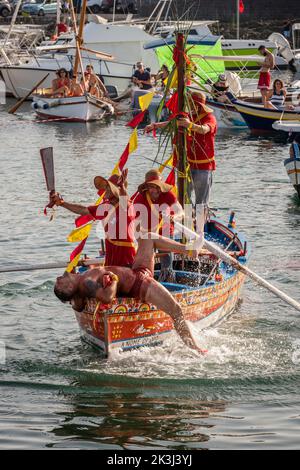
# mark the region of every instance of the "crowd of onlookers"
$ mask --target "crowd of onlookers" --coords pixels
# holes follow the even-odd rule
[[[92,65],[87,65],[85,70],[84,75],[78,83],[76,77],[70,76],[70,73],[64,68],[59,69],[56,73],[56,78],[52,82],[52,89],[51,93],[53,97],[62,97],[83,96],[86,92],[97,98],[108,98],[109,95],[105,86],[101,80],[95,73]]]

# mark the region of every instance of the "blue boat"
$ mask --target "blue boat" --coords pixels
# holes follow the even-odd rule
[[[297,107],[294,111],[288,110],[279,110],[265,108],[261,105],[246,102],[239,100],[234,100],[233,103],[236,109],[241,115],[250,129],[252,134],[277,133],[281,133],[281,130],[274,129],[273,124],[277,121],[285,122],[286,121],[292,121],[300,123],[300,107]]]

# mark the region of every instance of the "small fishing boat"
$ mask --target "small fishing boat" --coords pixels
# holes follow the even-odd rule
[[[100,120],[107,116],[114,114],[114,109],[112,105],[105,101],[92,95],[88,92],[88,84],[82,79],[83,84],[81,88],[83,92],[79,96],[49,97],[49,93],[45,96],[40,94],[34,95],[32,106],[34,110],[40,118],[47,120],[53,120],[75,122],[87,122]],[[79,67],[81,71],[81,77],[85,76],[84,68],[81,53],[82,49],[83,29],[85,22],[85,13],[87,0],[84,0],[83,2],[78,31],[77,28],[76,17],[73,5],[71,3],[71,12],[73,20],[73,25],[76,36],[76,54],[74,64],[73,75],[77,84],[79,83],[78,71]]]
[[[47,120],[55,120],[73,122],[87,122],[101,120],[114,114],[114,110],[111,104],[108,103],[89,94],[78,97],[72,97],[52,98],[41,95],[34,95],[33,98],[32,108],[35,111],[39,118]]]
[[[85,309],[81,312],[74,311],[80,328],[82,340],[100,349],[106,356],[110,356],[143,347],[151,347],[161,345],[165,339],[174,333],[173,321],[169,315],[150,304],[141,302],[133,298],[117,298],[109,306],[101,306],[96,299],[87,299]],[[219,264],[217,260],[205,255],[199,258],[199,266],[195,267],[195,262],[186,260],[182,270],[182,259],[175,260],[174,267],[177,282],[171,283],[162,283],[172,294],[182,307],[185,319],[195,324],[200,329],[208,328],[222,320],[233,312],[239,300],[244,280],[244,274],[223,262]],[[207,223],[205,236],[208,240],[213,241],[225,248],[243,253],[238,259],[241,264],[246,265],[249,254],[244,236],[233,228],[217,220],[211,220]],[[159,265],[156,264],[155,278],[159,275]]]
[[[252,103],[245,102],[240,100],[233,100],[233,103],[236,109],[241,115],[250,129],[252,134],[273,133],[278,131],[272,125],[277,121],[289,121],[300,122],[300,106],[296,107],[293,111],[291,110],[279,110],[265,108],[261,105]]]
[[[293,151],[293,155],[290,155],[290,157],[284,160],[284,165],[288,176],[291,183],[294,187],[298,194],[300,199],[300,156],[299,147],[297,143],[294,144],[292,144]],[[292,139],[293,138],[300,135],[300,123],[290,122],[284,122],[278,121],[273,124],[274,129],[282,132],[286,132],[292,135]]]
[[[226,251],[231,250],[237,253],[240,265],[232,264],[232,259],[229,255],[223,262],[216,256],[208,252],[199,256],[197,260],[191,260],[183,255],[176,255],[173,264],[174,282],[160,282],[167,289],[181,306],[185,320],[195,323],[200,329],[205,328],[217,323],[233,312],[239,300],[244,279],[243,267],[247,264],[249,254],[246,241],[243,235],[235,230],[232,213],[228,224],[211,218],[205,225],[204,233],[205,243],[214,242],[214,246],[219,245]],[[101,349],[107,356],[128,351],[145,346],[150,347],[162,344],[165,338],[174,333],[174,324],[168,313],[160,310],[154,305],[140,301],[136,298],[115,298],[110,305],[104,305],[95,298],[85,300],[85,305],[83,311],[75,313],[80,329],[83,340]],[[182,113],[185,108],[184,93],[185,73],[186,69],[184,63],[176,63],[178,75],[178,111]],[[185,140],[183,133],[177,131],[177,148],[179,158],[178,169],[184,171]],[[179,33],[176,40],[176,46],[179,57],[184,57],[184,35]],[[179,178],[177,183],[178,199],[183,206],[185,189],[183,179]],[[161,265],[158,260],[155,265],[154,277],[159,279]],[[175,227],[181,224],[175,223]]]

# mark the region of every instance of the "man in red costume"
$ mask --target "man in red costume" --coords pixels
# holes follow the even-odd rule
[[[134,229],[134,220],[135,216],[132,205],[126,198],[127,194],[126,189],[127,170],[125,170],[119,178],[116,174],[107,179],[100,176],[95,177],[94,182],[95,186],[98,191],[105,191],[104,201],[98,206],[85,206],[67,202],[56,192],[51,198],[51,202],[72,212],[79,215],[91,215],[94,219],[103,221],[105,233],[105,266],[114,265],[131,267],[133,263],[136,252],[135,248]],[[126,201],[124,208],[122,202]]]
[[[151,232],[173,238],[174,234],[174,226],[172,222],[163,220],[163,213],[168,216],[181,218],[183,214],[183,209],[173,192],[173,187],[162,181],[160,172],[154,168],[146,173],[144,183],[138,187],[138,193],[134,201],[135,212],[139,212],[139,205],[143,206],[147,211],[139,218],[140,228],[142,232]],[[160,281],[173,281],[173,273],[172,268],[173,258],[172,253],[161,258],[161,270]]]
[[[179,117],[178,122],[179,127],[187,129],[187,162],[189,163],[195,192],[196,205],[203,205],[207,207],[209,203],[212,181],[212,172],[216,169],[215,154],[215,137],[217,130],[217,122],[212,110],[206,104],[206,96],[200,91],[192,91],[189,96],[190,111],[189,116]],[[164,128],[169,122],[160,122],[151,124],[144,129],[148,132],[156,128]]]

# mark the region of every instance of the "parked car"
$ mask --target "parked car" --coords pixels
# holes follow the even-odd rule
[[[88,0],[87,3],[87,9],[86,7],[87,13],[91,12],[95,14],[97,14],[101,12],[101,8],[103,0]]]
[[[12,15],[14,11],[19,1],[20,0],[10,0],[10,4],[12,9],[12,13],[11,13]],[[18,11],[18,15],[20,15],[22,12],[22,6],[26,4],[30,0],[22,0],[22,2],[20,6]]]
[[[136,13],[138,12],[136,0],[117,0],[115,3],[114,0],[102,0],[101,10],[106,13],[113,13],[114,3],[116,4],[116,12],[119,13]]]
[[[22,7],[22,13],[31,15],[35,15],[42,16],[50,14],[56,14],[57,8],[57,1],[55,0],[38,0],[27,3],[25,3]]]
[[[0,0],[0,16],[5,17],[7,17],[11,15],[12,13],[12,9],[10,3],[6,0]]]

